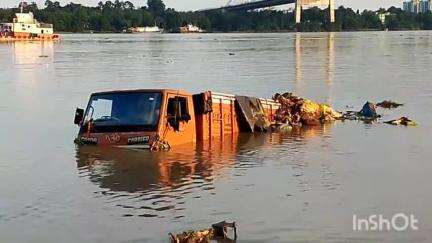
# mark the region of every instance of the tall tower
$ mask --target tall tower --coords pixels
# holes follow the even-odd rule
[[[302,6],[300,2],[300,0],[297,0],[295,4],[295,12],[296,24],[300,24],[301,22],[301,16]]]
[[[295,14],[296,22],[297,24],[301,23],[301,12],[303,7],[327,6],[329,9],[329,18],[331,23],[335,23],[335,0],[297,0],[295,4]],[[428,0],[431,1],[432,1],[432,0]]]
[[[335,0],[329,0],[329,11],[330,23],[334,23],[335,21]]]
[[[417,14],[418,13],[420,12],[420,0],[413,0],[412,2],[413,6],[413,10],[412,12]]]

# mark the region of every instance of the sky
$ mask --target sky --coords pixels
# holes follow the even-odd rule
[[[169,7],[174,8],[178,10],[196,10],[206,8],[214,7],[218,7],[226,4],[229,0],[164,0],[165,4]],[[403,0],[336,0],[337,5],[344,5],[344,6],[362,10],[365,9],[375,10],[381,7],[386,7],[394,6],[401,7]],[[69,2],[80,3],[84,5],[95,5],[101,0],[56,0],[63,4]],[[0,7],[7,7],[16,6],[19,2],[19,0],[0,0]],[[129,0],[137,6],[142,6],[146,5],[147,0]],[[45,0],[26,0],[29,2],[35,1],[38,5],[43,6]],[[235,0],[237,2],[241,2],[245,0]],[[291,5],[286,5],[289,7]],[[107,0],[103,0],[104,2]]]

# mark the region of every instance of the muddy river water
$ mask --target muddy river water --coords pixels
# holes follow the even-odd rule
[[[432,107],[432,32],[359,32],[355,33],[154,35],[89,35],[67,34],[61,43],[30,43],[0,44],[0,242],[167,242],[169,232],[203,228],[221,220],[236,221],[239,226],[239,242],[432,242],[432,236]],[[201,146],[182,146],[167,152],[132,151],[121,149],[78,148],[72,143],[78,128],[72,124],[75,108],[85,106],[90,92],[132,88],[178,88],[196,92],[205,90],[268,97],[278,91],[292,91],[300,95],[331,104],[339,110],[360,109],[363,102],[393,99],[406,105],[396,110],[379,110],[385,120],[407,115],[419,123],[418,127],[395,127],[379,123],[341,122],[322,127],[297,130],[286,134],[242,135],[232,141],[206,143]],[[398,213],[416,216],[418,230],[353,231],[353,216],[364,219],[374,214],[389,218]]]

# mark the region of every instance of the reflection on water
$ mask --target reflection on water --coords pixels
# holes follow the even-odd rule
[[[20,41],[11,43],[13,50],[13,61],[15,65],[36,65],[52,63],[54,59],[54,42],[18,42]]]
[[[230,139],[206,141],[196,145],[186,145],[174,148],[168,152],[153,152],[146,150],[135,150],[116,148],[107,148],[92,146],[77,147],[76,156],[80,176],[88,179],[102,190],[97,193],[109,200],[115,198],[116,206],[139,211],[138,216],[151,217],[164,217],[167,211],[181,212],[187,203],[185,199],[191,193],[193,198],[200,198],[202,193],[215,194],[215,188],[214,181],[225,180],[230,176],[244,176],[248,169],[262,167],[266,157],[277,147],[292,147],[297,152],[310,139],[328,134],[331,124],[322,127],[294,129],[292,132],[279,134],[241,134]],[[301,176],[303,167],[308,165],[301,164],[297,161],[291,165],[296,171],[294,176],[299,179],[298,191],[307,191],[307,181],[302,180]],[[285,153],[275,155],[283,157],[287,156],[293,152],[288,149]]]
[[[335,32],[328,32],[330,33],[325,33],[326,37],[319,37],[321,38],[304,36],[306,34],[300,33],[296,33],[294,41],[295,51],[295,85],[296,83],[295,91],[300,92],[302,91],[303,82],[305,82],[302,67],[302,58],[303,52],[307,52],[304,54],[310,54],[308,49],[319,49],[323,51],[323,53],[318,51],[314,52],[315,58],[318,60],[317,64],[323,67],[316,66],[307,71],[317,72],[323,68],[326,75],[325,82],[327,86],[327,94],[326,103],[331,105],[332,101],[332,97],[331,90],[334,78],[335,60],[335,52],[334,48],[335,44]],[[324,58],[318,57],[323,54]]]

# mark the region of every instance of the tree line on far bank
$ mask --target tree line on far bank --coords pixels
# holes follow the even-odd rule
[[[327,9],[312,8],[304,10],[302,14],[302,23],[298,25],[295,24],[293,13],[279,10],[269,10],[234,12],[182,12],[166,7],[162,0],[148,0],[146,7],[136,7],[129,1],[113,1],[99,2],[97,6],[90,7],[74,3],[63,5],[56,1],[46,0],[44,8],[40,8],[34,3],[27,5],[25,10],[34,12],[36,18],[40,21],[54,24],[55,31],[76,32],[120,32],[130,27],[158,25],[168,31],[173,31],[189,23],[196,25],[209,32],[259,32],[292,31],[296,30],[305,31],[326,31],[330,30],[339,31],[374,30],[418,30],[423,29],[428,30],[432,29],[432,14],[414,14],[403,11],[399,8],[392,7],[387,10],[381,8],[378,12],[366,10],[362,12],[354,11],[350,8],[340,7],[336,10],[336,21],[333,25],[329,23]],[[0,9],[0,22],[11,22],[18,8],[10,8],[8,9]],[[385,23],[381,22],[377,13],[388,13]]]

